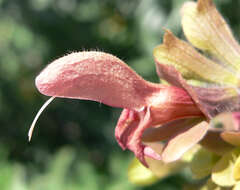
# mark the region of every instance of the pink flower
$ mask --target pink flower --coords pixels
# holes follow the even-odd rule
[[[38,117],[45,107],[56,97],[82,99],[95,101],[103,103],[113,107],[119,107],[124,109],[119,119],[115,132],[116,139],[122,148],[131,150],[142,163],[146,166],[145,156],[161,160],[168,162],[177,160],[186,151],[201,140],[209,128],[206,122],[198,123],[203,120],[203,115],[187,92],[182,88],[160,84],[157,84],[146,81],[138,75],[128,66],[122,61],[116,57],[106,53],[90,51],[86,52],[73,53],[56,60],[47,66],[37,77],[35,82],[38,89],[41,93],[48,96],[53,96],[50,100],[46,102],[37,115],[33,123],[29,132],[29,140],[31,139],[32,131]],[[147,142],[156,142],[166,140],[164,150],[159,154],[152,148],[144,143]]]

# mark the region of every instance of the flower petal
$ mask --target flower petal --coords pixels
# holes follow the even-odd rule
[[[234,131],[223,131],[221,134],[222,139],[229,143],[230,144],[234,146],[240,146],[240,131],[236,132]]]
[[[152,94],[159,91],[160,86],[151,83],[144,80],[122,61],[116,57],[107,53],[90,51],[91,52],[84,52],[72,53],[56,60],[47,66],[37,77],[35,82],[37,87],[40,92],[48,96],[82,99],[97,101],[114,107],[118,107],[136,109],[140,109],[147,104],[145,99]]]
[[[184,32],[187,38],[193,45],[202,50],[206,50],[207,51],[218,58],[219,60],[223,60],[226,65],[233,68],[232,70],[240,71],[240,47],[234,38],[229,27],[217,10],[212,0],[198,0],[198,3],[193,2],[189,2],[185,3],[182,9],[182,24]]]
[[[217,163],[214,167],[212,171],[212,179],[215,184],[222,186],[233,186],[236,182],[233,175],[234,165],[236,161],[236,160],[240,154],[240,150],[239,149],[235,149],[235,150],[225,154]]]
[[[142,144],[142,135],[146,129],[166,123],[177,119],[186,118],[197,117],[201,117],[202,115],[201,111],[195,105],[190,97],[183,89],[169,86],[165,86],[157,95],[152,97],[148,99],[148,106],[139,111],[124,109],[120,117],[117,125],[115,131],[115,135],[118,142],[123,149],[127,148],[135,153],[136,157],[146,166],[147,166],[144,156],[147,156],[156,159],[161,159],[160,155],[159,155],[153,150],[149,147]],[[172,135],[176,134],[175,131],[172,131]]]
[[[145,142],[150,142],[163,141],[173,137],[174,135],[178,134],[182,131],[191,127],[192,127],[203,120],[202,118],[188,118],[186,119],[180,119],[169,122],[158,127],[152,127],[145,130],[143,134],[142,139]]]
[[[131,110],[124,109],[120,117],[117,125],[115,129],[115,136],[119,144],[122,148],[124,150],[127,148],[132,151],[133,151],[135,155],[143,164],[143,165],[147,166],[146,159],[145,161],[144,154],[144,149],[147,147],[142,144],[141,139],[142,134],[144,130],[150,126],[151,122],[150,110],[149,109],[145,109],[139,113]],[[153,156],[156,156],[155,159],[161,159],[159,155],[155,155],[153,151]],[[148,149],[148,153],[150,152]]]
[[[157,71],[158,75],[166,80],[173,85],[176,86],[184,88],[187,91],[198,106],[199,108],[204,114],[207,118],[211,118],[219,114],[220,113],[228,111],[232,111],[240,109],[240,101],[239,94],[237,89],[232,87],[195,87],[188,84],[187,83],[183,78],[179,72],[172,66],[162,64],[158,62],[156,62]]]
[[[209,127],[207,122],[203,121],[195,126],[188,129],[183,130],[183,131],[168,141],[162,153],[162,160],[165,162],[171,162],[176,160],[180,158],[185,152],[191,148],[196,144],[203,138],[207,131]]]
[[[191,97],[183,88],[178,88],[174,86],[168,86],[162,85],[164,86],[159,93],[149,97],[148,100],[148,108],[149,106],[151,111],[152,125],[154,126],[158,126],[165,123],[178,119],[185,118],[200,117],[204,116],[200,110],[196,105]]]
[[[203,56],[199,53],[191,46],[187,43],[181,40],[174,36],[171,32],[167,30],[164,36],[163,44],[157,46],[154,50],[154,57],[156,62],[168,65],[174,66],[182,75],[185,79],[198,80],[219,84],[238,85],[238,78],[232,73],[220,65],[210,60]]]

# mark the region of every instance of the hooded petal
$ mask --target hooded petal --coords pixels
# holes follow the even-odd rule
[[[97,101],[112,106],[139,110],[151,103],[152,97],[154,97],[162,90],[162,85],[150,83],[144,80],[122,61],[116,57],[106,53],[91,51],[89,52],[84,52],[72,53],[54,61],[45,68],[36,78],[35,82],[36,86],[40,92],[48,96],[52,96],[41,108],[35,118],[29,130],[29,140],[31,139],[32,133],[36,122],[39,116],[49,103],[56,97],[83,99]]]
[[[171,32],[167,30],[164,36],[163,43],[154,49],[154,58],[158,63],[162,63],[166,65],[171,65],[175,67],[175,69],[179,71],[185,79],[195,80],[199,80],[207,82],[212,82],[218,84],[238,85],[238,78],[232,73],[226,69],[222,66],[210,60],[203,56],[199,53],[191,46],[187,43],[181,40],[174,36]]]
[[[106,53],[90,51],[92,52],[85,52],[73,53],[58,59],[54,61],[45,68],[36,78],[35,82],[37,87],[40,92],[48,96],[54,96],[48,100],[39,111],[33,122],[29,132],[29,139],[31,139],[32,132],[34,128],[36,121],[41,113],[50,102],[56,97],[71,98],[91,100],[100,102],[111,106],[131,109],[132,110],[141,110],[148,105],[151,105],[155,103],[157,99],[161,101],[162,100],[161,96],[167,91],[164,90],[167,86],[151,83],[144,80],[122,61],[116,57]],[[177,89],[174,91],[178,91],[184,96],[188,96],[184,99],[191,99],[185,91],[174,87],[171,89]]]
[[[212,0],[198,0],[198,3],[193,2],[189,2],[185,3],[182,9],[182,24],[185,35],[190,42],[199,49],[208,51],[211,54],[215,56],[219,60],[223,61],[224,64],[239,72],[240,70],[240,49],[239,45],[235,40],[232,34],[230,29],[225,21],[219,13],[216,8]]]
[[[162,160],[165,162],[170,162],[175,161],[181,157],[185,152],[191,148],[196,144],[203,138],[206,133],[208,129],[208,123],[204,121],[195,126],[188,129],[183,130],[182,132],[178,134],[168,141],[162,153]]]
[[[37,77],[35,82],[37,87],[40,92],[48,96],[91,100],[100,102],[114,107],[118,107],[136,109],[140,109],[147,104],[147,98],[160,90],[160,86],[151,83],[144,80],[122,61],[116,57],[107,53],[90,51],[91,52],[84,52],[72,53],[56,60],[47,66]]]

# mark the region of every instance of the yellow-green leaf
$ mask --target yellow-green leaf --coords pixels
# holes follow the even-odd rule
[[[234,38],[229,27],[217,10],[212,0],[198,0],[198,3],[193,2],[189,2],[185,3],[182,9],[182,24],[184,32],[188,40],[196,47],[202,50],[207,51],[214,56],[223,63],[227,65],[233,69],[237,69],[238,73],[240,70],[240,47]]]
[[[232,186],[236,184],[236,180],[234,178],[234,169],[235,163],[237,159],[240,154],[240,150],[238,149],[234,149],[234,150],[227,153],[220,159],[214,167],[212,171],[212,179],[215,184],[222,186]]]
[[[186,79],[192,81],[197,81],[199,80],[205,82],[211,82],[219,84],[223,84],[238,85],[238,78],[229,71],[222,66],[208,59],[199,53],[191,46],[187,43],[179,39],[173,35],[170,31],[166,31],[163,44],[157,46],[154,50],[154,57],[157,64],[162,64],[174,66],[182,75]],[[201,81],[199,84],[202,85]],[[197,84],[199,83],[194,82]]]

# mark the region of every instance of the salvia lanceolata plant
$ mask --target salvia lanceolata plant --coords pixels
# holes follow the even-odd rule
[[[107,53],[94,51],[75,52],[60,58],[51,63],[36,77],[35,84],[40,93],[51,97],[42,107],[35,118],[29,132],[29,141],[31,138],[34,126],[40,114],[53,99],[58,97],[97,101],[113,107],[123,108],[115,130],[115,136],[118,143],[122,148],[131,150],[139,161],[135,160],[129,168],[129,179],[136,183],[151,183],[156,180],[138,181],[138,178],[132,175],[142,175],[135,171],[144,164],[156,179],[164,177],[172,172],[177,171],[188,163],[195,178],[205,178],[209,175],[209,180],[201,189],[230,188],[240,189],[240,99],[239,95],[240,53],[240,47],[227,24],[211,0],[198,0],[198,2],[186,2],[181,9],[183,31],[190,44],[177,38],[174,34],[166,30],[163,39],[163,43],[156,47],[153,52],[157,73],[164,84],[158,84],[147,81],[142,78],[120,59]],[[206,56],[199,51],[206,52]]]

